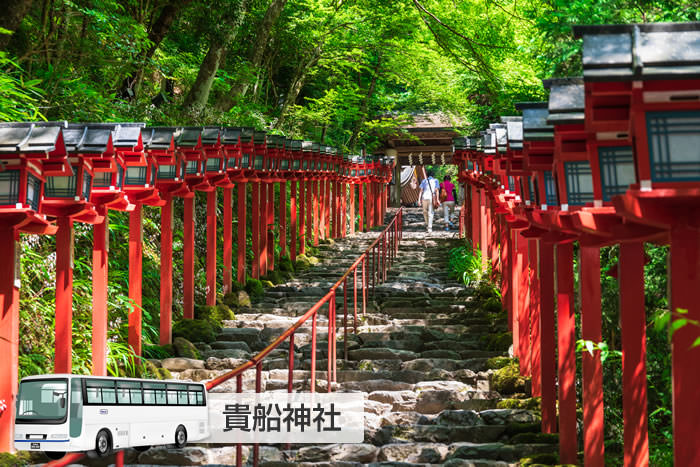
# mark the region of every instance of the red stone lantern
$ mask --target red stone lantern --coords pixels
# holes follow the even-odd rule
[[[56,234],[56,227],[48,222],[45,215],[39,213],[42,207],[45,180],[44,173],[45,168],[66,173],[70,168],[62,133],[65,123],[61,122],[45,123],[0,123],[0,246],[3,259],[0,264],[0,350],[4,363],[0,368],[0,400],[4,400],[8,407],[0,420],[0,450],[10,453],[14,445],[14,435],[15,403],[18,385],[19,329],[20,252],[18,244],[19,233]]]
[[[609,194],[617,213],[626,219],[669,231],[670,240],[670,307],[675,319],[700,320],[700,306],[694,293],[699,273],[697,259],[700,248],[700,229],[697,222],[700,203],[700,166],[698,154],[700,102],[700,89],[696,67],[700,23],[659,23],[600,27],[580,26],[574,28],[575,37],[583,38],[583,59],[586,94],[586,117],[593,120],[597,140],[612,139],[631,140],[634,152],[617,147],[599,153],[601,179],[613,187]],[[625,394],[636,395],[623,403],[625,426],[625,463],[642,465],[648,462],[646,402],[645,383],[644,300],[636,278],[642,275],[644,259],[641,242],[632,242],[621,245],[619,273],[623,335],[629,336],[627,343],[623,338],[623,386]],[[672,334],[673,423],[675,465],[695,465],[700,463],[696,434],[700,428],[700,403],[694,389],[700,380],[697,369],[700,347],[693,346],[698,333],[693,326],[684,326]],[[630,157],[634,160],[635,181],[625,192],[623,184],[632,179]],[[602,449],[596,445],[595,458],[602,458]]]

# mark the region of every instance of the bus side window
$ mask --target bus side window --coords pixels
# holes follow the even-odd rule
[[[143,403],[142,398],[142,393],[140,388],[131,388],[129,389],[130,393],[131,403],[134,404],[141,404]]]
[[[151,405],[156,404],[155,391],[152,389],[145,389],[144,387],[143,392],[143,403],[146,404]]]
[[[156,399],[156,404],[161,405],[166,405],[166,393],[164,389],[158,389],[155,391]]]
[[[120,404],[138,405],[142,404],[141,383],[132,381],[119,381],[117,384],[117,397]]]
[[[99,404],[102,402],[101,395],[101,388],[88,386],[86,389],[87,395],[87,403],[92,404]]]
[[[102,400],[103,404],[112,404],[116,403],[116,395],[114,386],[114,382],[112,380],[111,384],[112,383],[111,387],[106,387],[102,388]]]
[[[117,390],[117,400],[119,404],[123,404],[128,405],[131,403],[129,389],[123,387],[119,387]]]

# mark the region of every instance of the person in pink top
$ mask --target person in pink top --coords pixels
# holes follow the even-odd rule
[[[447,231],[454,226],[450,220],[450,215],[454,212],[455,208],[456,195],[455,186],[451,182],[450,176],[446,175],[443,181],[440,185],[440,188],[445,190],[447,195],[446,199],[443,202],[444,218],[445,230]]]

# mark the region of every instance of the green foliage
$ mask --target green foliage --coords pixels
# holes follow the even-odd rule
[[[162,346],[160,345],[145,345],[143,348],[143,357],[147,359],[162,359],[169,358],[175,356],[175,350],[172,344],[167,344]]]
[[[139,373],[139,367],[141,364],[141,357],[134,355],[130,346],[120,342],[108,342],[107,370],[110,375],[115,376],[137,377]]]
[[[173,337],[182,337],[191,342],[202,342],[209,343],[214,341],[220,331],[220,328],[207,319],[193,319],[191,320],[180,320],[174,324],[172,333]]]
[[[249,278],[246,283],[246,291],[250,297],[253,302],[259,301],[263,297],[264,293],[264,289],[261,281],[253,278]]]
[[[480,249],[473,249],[471,243],[468,239],[465,245],[451,249],[448,258],[448,268],[452,277],[462,281],[466,287],[475,282],[478,282],[489,276],[483,265]]]

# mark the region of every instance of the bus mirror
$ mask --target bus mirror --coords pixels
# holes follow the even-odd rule
[[[65,397],[61,397],[60,402],[60,408],[63,409],[65,408],[66,404],[66,399]]]

